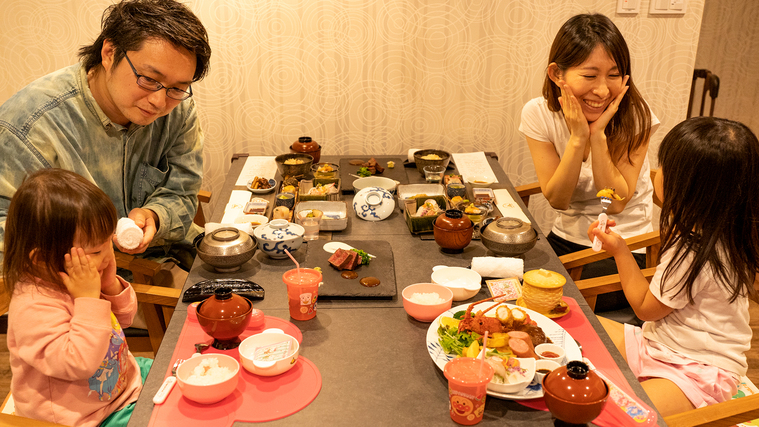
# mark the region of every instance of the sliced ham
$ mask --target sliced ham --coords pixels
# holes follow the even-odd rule
[[[534,350],[534,347],[530,335],[525,332],[517,331],[509,331],[509,346],[513,352],[518,357],[532,357],[538,360],[538,357]]]

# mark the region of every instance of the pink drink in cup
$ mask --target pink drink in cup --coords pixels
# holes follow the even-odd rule
[[[298,320],[309,320],[316,316],[316,306],[319,284],[322,280],[322,273],[316,270],[304,268],[288,270],[282,278],[287,287],[289,309],[291,318]]]
[[[480,359],[462,357],[451,360],[445,365],[444,373],[449,383],[449,403],[451,419],[460,425],[474,425],[481,421],[484,413],[487,385],[493,378],[494,370],[488,363]]]

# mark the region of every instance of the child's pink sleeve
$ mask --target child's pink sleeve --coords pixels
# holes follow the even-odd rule
[[[130,326],[137,311],[138,306],[135,292],[130,283],[119,276],[116,276],[123,287],[123,291],[116,295],[108,295],[101,293],[101,297],[111,302],[111,311],[113,312],[122,328],[125,328]]]

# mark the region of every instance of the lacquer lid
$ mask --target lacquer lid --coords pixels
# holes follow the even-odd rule
[[[208,298],[201,303],[198,308],[198,314],[202,315],[203,317],[216,320],[233,318],[248,313],[251,309],[251,304],[247,299],[233,293],[229,287],[220,287],[214,290],[214,295]]]

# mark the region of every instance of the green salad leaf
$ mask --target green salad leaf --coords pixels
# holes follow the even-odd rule
[[[351,250],[358,253],[361,258],[361,265],[368,265],[370,262],[370,257],[365,251],[358,249],[353,248]]]
[[[371,171],[366,167],[362,167],[358,170],[357,175],[359,175],[361,177],[368,177],[372,175]]]
[[[454,328],[447,328],[441,325],[438,329],[439,341],[445,352],[451,354],[461,355],[464,349],[470,345],[475,341],[479,341],[480,337],[480,334],[473,332],[460,332]]]

